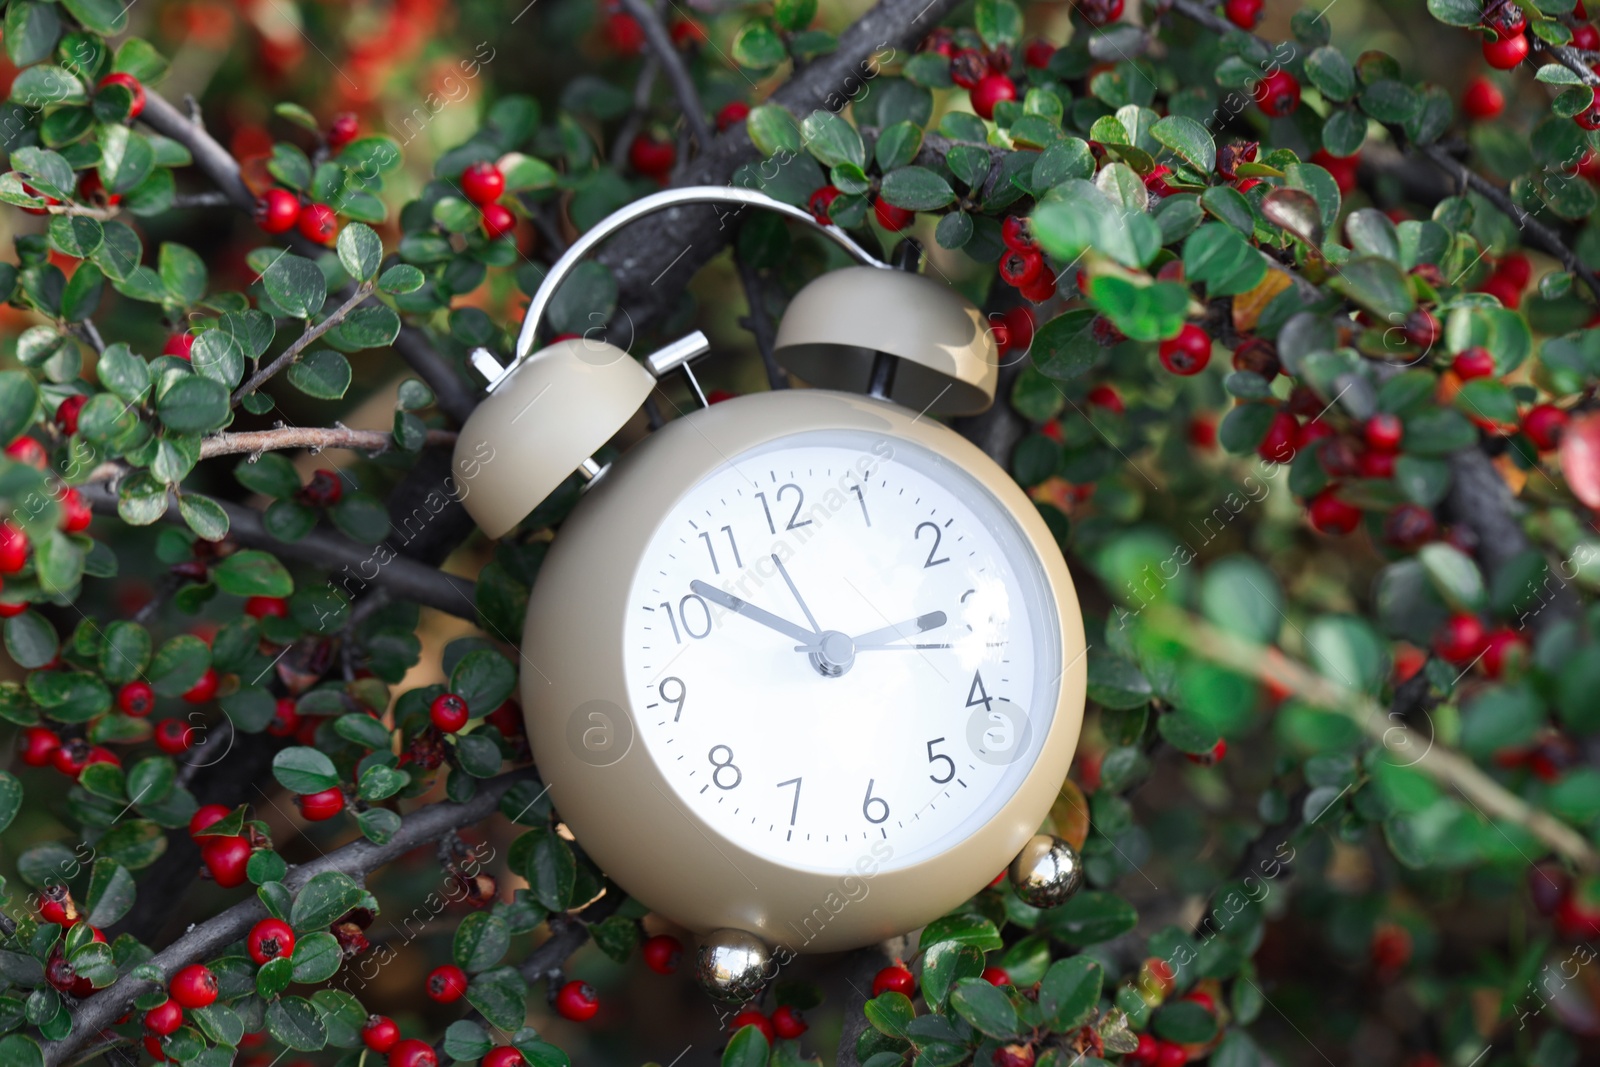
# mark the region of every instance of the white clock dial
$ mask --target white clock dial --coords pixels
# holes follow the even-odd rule
[[[955,845],[993,816],[1023,782],[1050,727],[1063,670],[1060,632],[1045,574],[1013,519],[978,482],[934,453],[902,439],[854,431],[817,431],[793,435],[734,457],[684,495],[653,534],[632,583],[624,637],[625,670],[637,734],[669,785],[660,802],[697,816],[736,846],[786,866],[824,872],[849,870],[868,851],[882,868],[906,867]]]

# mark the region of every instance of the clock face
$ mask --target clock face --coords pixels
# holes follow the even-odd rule
[[[825,872],[849,870],[866,854],[887,870],[916,863],[959,843],[994,815],[1028,775],[1054,716],[1063,669],[1060,630],[1044,571],[1012,517],[976,480],[930,450],[902,439],[857,431],[815,431],[788,436],[735,456],[681,497],[651,537],[632,582],[624,631],[625,674],[638,735],[668,786],[660,802],[694,814],[736,846],[788,867]]]

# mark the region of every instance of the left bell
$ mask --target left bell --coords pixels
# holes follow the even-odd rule
[[[495,539],[506,534],[619,431],[639,409],[656,383],[652,373],[619,347],[581,337],[553,343],[512,367],[470,416],[460,432],[453,454],[457,496],[485,535]]]

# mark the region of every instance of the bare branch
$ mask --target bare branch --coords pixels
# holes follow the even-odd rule
[[[60,215],[85,217],[101,221],[113,219],[120,214],[120,208],[111,206],[105,207],[98,207],[73,203],[58,203],[46,205],[42,210],[51,215]]]
[[[295,891],[318,873],[341,870],[359,882],[376,869],[453,830],[479,822],[494,813],[502,796],[515,784],[536,779],[532,769],[514,771],[479,784],[477,794],[467,802],[432,802],[406,816],[392,838],[382,846],[362,838],[308,863],[292,868],[282,881]],[[264,905],[253,895],[191,929],[148,961],[168,975],[191,963],[206,959],[245,934],[253,924],[268,915]],[[71,1035],[43,1046],[46,1067],[65,1064],[75,1051],[126,1012],[137,997],[156,988],[154,983],[127,975],[82,1002],[75,1011]]]
[[[330,329],[344,320],[347,315],[372,294],[372,283],[362,283],[343,303],[318,323],[310,327],[267,366],[259,370],[232,395],[231,404],[235,406],[286,367],[297,360],[302,352]]]
[[[316,449],[339,448],[378,454],[393,448],[393,437],[389,432],[345,428],[282,427],[274,430],[216,434],[202,440],[200,459],[206,459],[224,455],[304,448]],[[425,444],[430,445],[452,444],[458,436],[453,431],[428,431]]]
[[[656,80],[660,72],[660,65],[654,54],[649,54],[642,63],[635,84],[631,111],[620,127],[612,143],[610,158],[614,164],[620,166],[642,123],[643,116],[647,112]]]
[[[646,0],[622,0],[622,5],[640,25],[653,54],[671,85],[685,119],[701,152],[705,152],[712,143],[714,135],[705,118],[705,110],[693,81],[658,14]]]
[[[755,338],[766,372],[770,388],[783,389],[790,387],[787,375],[777,363],[775,357],[776,329],[766,304],[766,287],[758,271],[741,256],[735,255],[735,261],[749,306],[749,317],[742,321]]]
[[[329,529],[315,529],[299,540],[285,543],[267,532],[259,511],[227,501],[214,501],[229,516],[229,540],[271,551],[282,558],[302,561],[331,572],[330,582],[352,595],[369,586],[383,586],[398,596],[470,621],[476,619],[473,583],[407,557],[385,542],[375,546],[363,545]],[[107,514],[116,513],[117,492],[107,484],[99,483],[78,486],[95,511]],[[176,507],[169,507],[162,521],[183,526],[183,520]]]
[[[145,107],[140,119],[157,132],[182,144],[189,152],[195,163],[219,188],[236,207],[248,213],[255,211],[256,198],[242,179],[237,162],[229,152],[208,133],[202,125],[182,113],[161,95],[147,90]]]

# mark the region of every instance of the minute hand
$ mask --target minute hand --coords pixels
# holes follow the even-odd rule
[[[699,580],[693,580],[690,584],[691,591],[710,601],[746,617],[752,621],[808,644],[815,642],[819,635],[815,632],[790,622],[735,596]]]
[[[858,635],[850,640],[855,651],[919,647],[894,643],[945,625],[948,620],[944,611],[934,611],[903,622]],[[813,651],[813,647],[797,648],[797,651]]]

